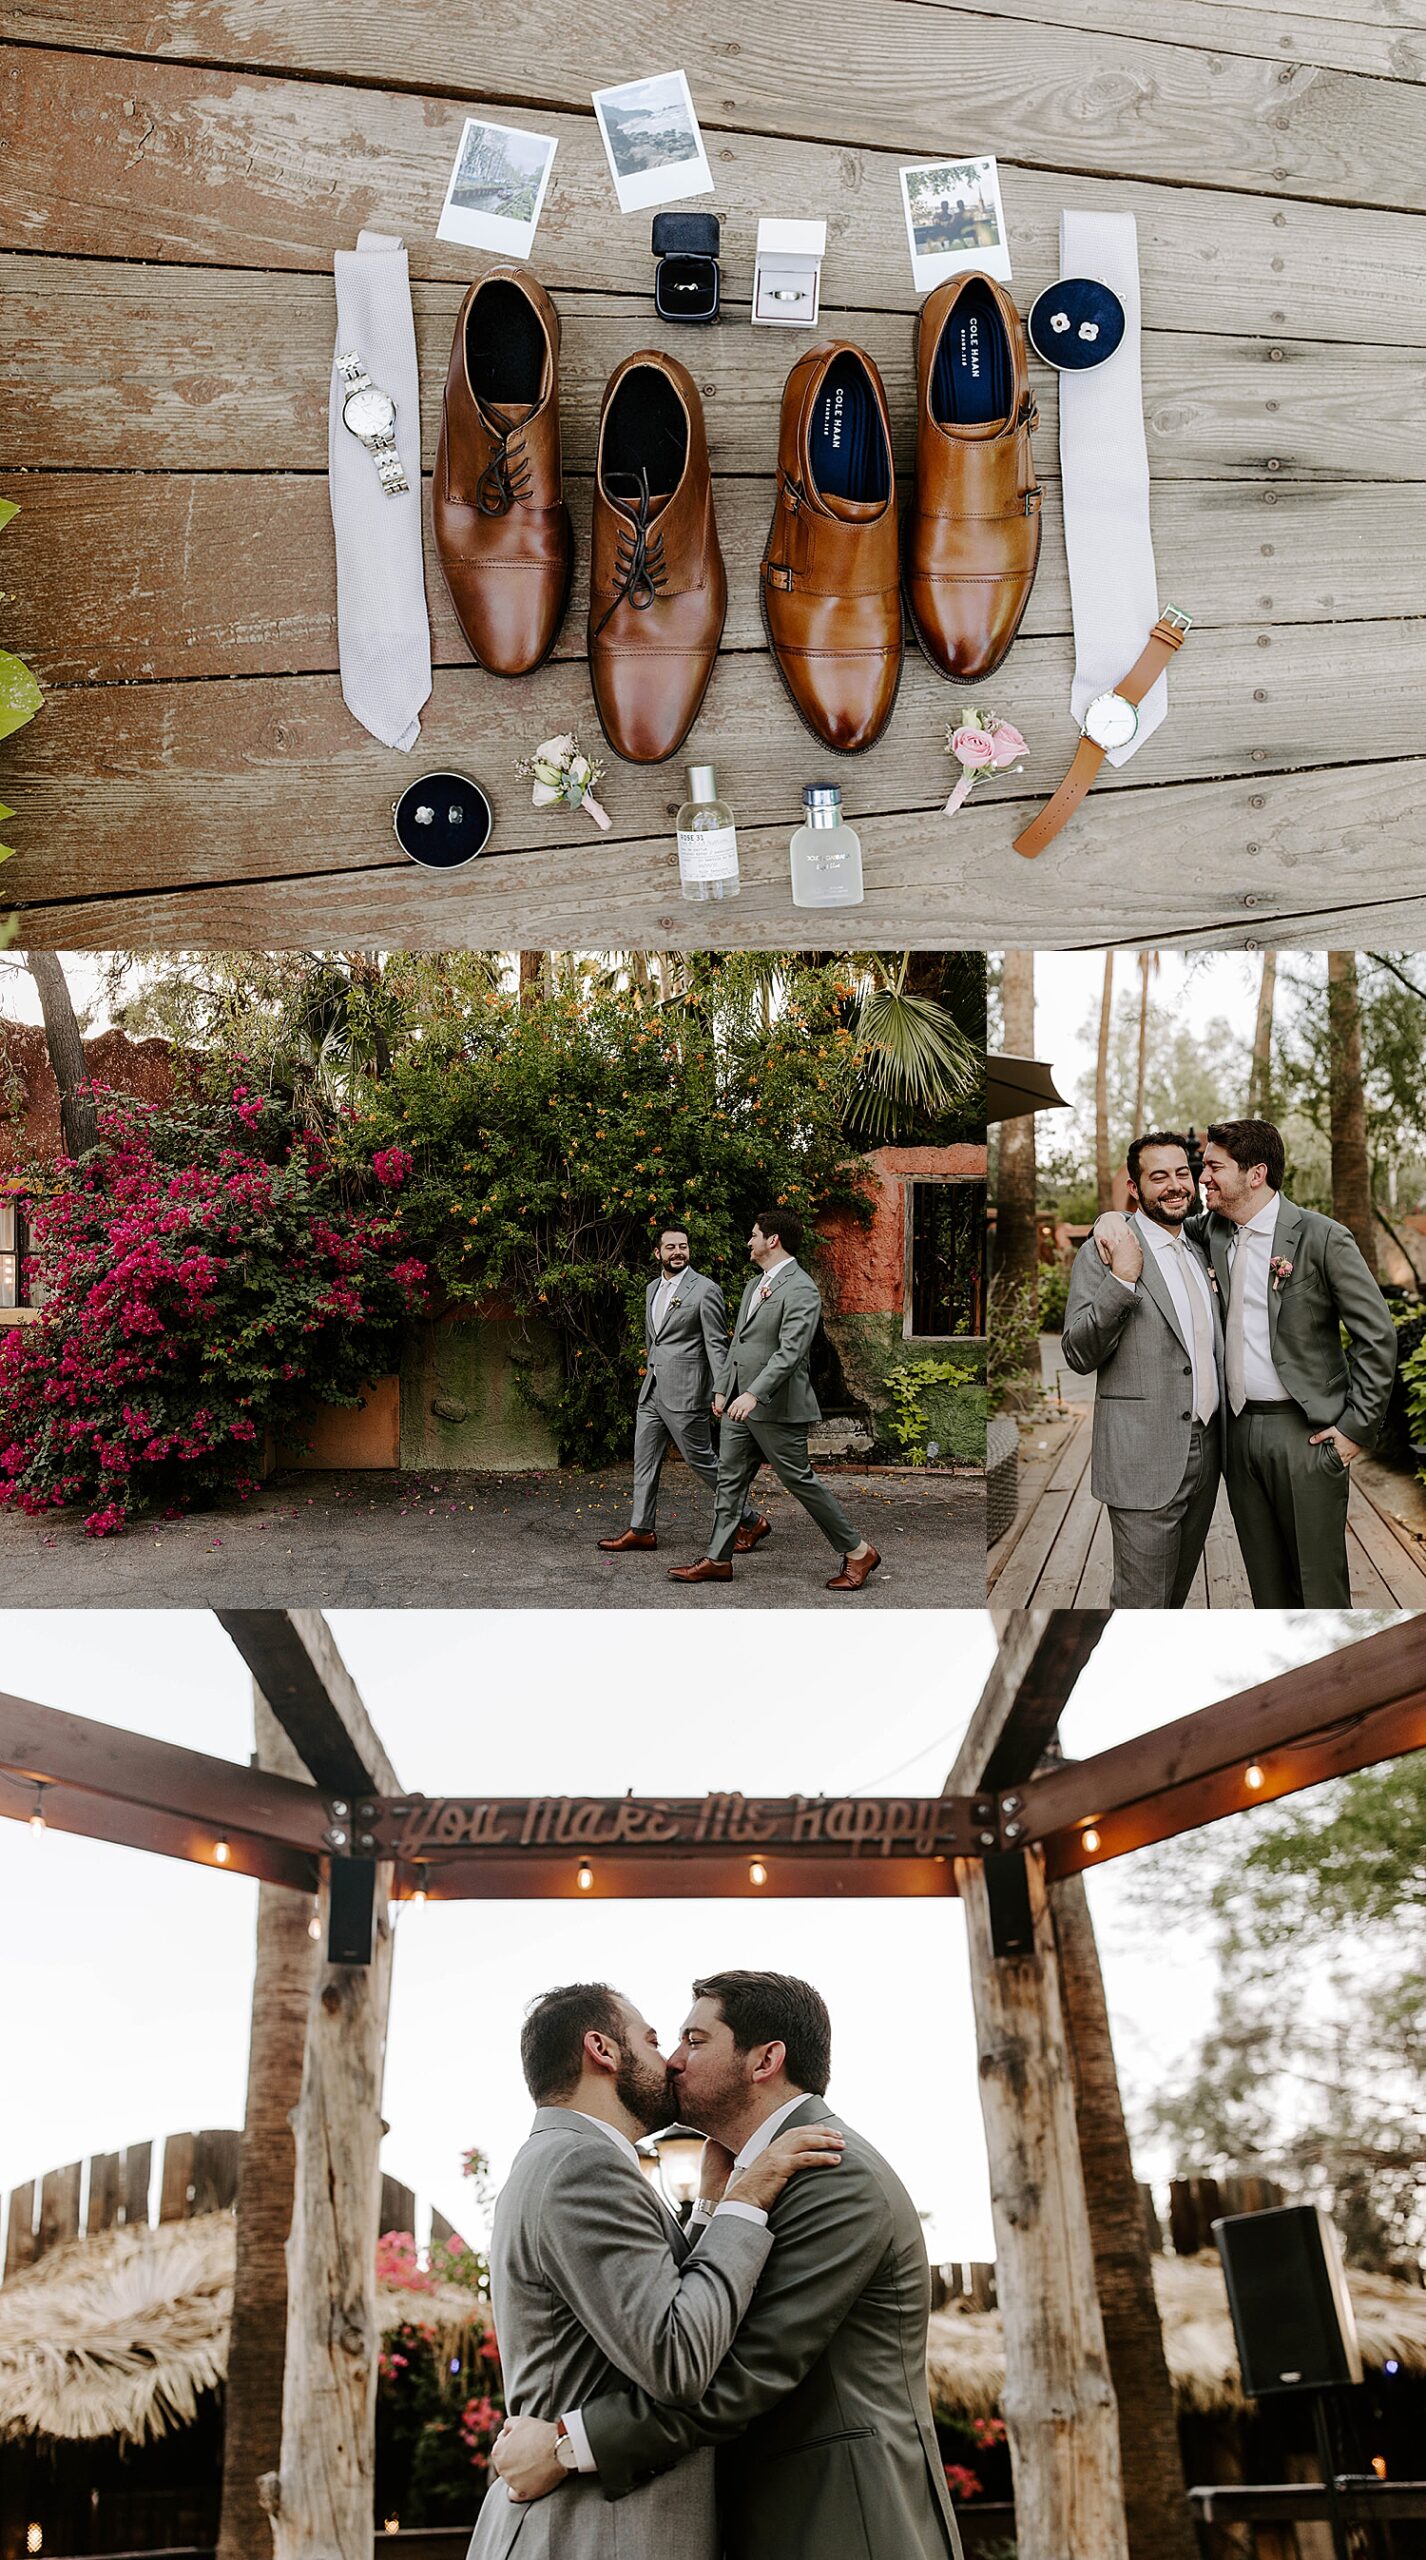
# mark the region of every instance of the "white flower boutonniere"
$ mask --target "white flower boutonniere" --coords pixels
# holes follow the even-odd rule
[[[515,763],[516,774],[533,781],[532,800],[536,808],[562,803],[587,814],[601,830],[607,830],[612,822],[594,794],[605,773],[603,765],[583,755],[575,733],[565,733],[544,741],[531,756]]]

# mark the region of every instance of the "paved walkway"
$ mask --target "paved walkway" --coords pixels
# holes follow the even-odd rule
[[[686,1588],[669,1583],[665,1567],[697,1558],[709,1526],[706,1500],[690,1496],[673,1468],[664,1482],[658,1553],[611,1558],[597,1554],[596,1540],[628,1524],[631,1474],[612,1470],[492,1477],[437,1473],[417,1478],[365,1473],[290,1474],[272,1482],[247,1506],[140,1524],[118,1539],[89,1541],[75,1516],[26,1521],[0,1513],[0,1586],[8,1605],[145,1607],[272,1606],[373,1607],[405,1606],[750,1609],[774,1607],[983,1607],[985,1596],[984,1492],[980,1480],[891,1471],[832,1471],[840,1497],[883,1555],[884,1564],[860,1596],[828,1593],[831,1553],[798,1506],[764,1476],[756,1494],[775,1531],[750,1558],[737,1560],[733,1585]]]

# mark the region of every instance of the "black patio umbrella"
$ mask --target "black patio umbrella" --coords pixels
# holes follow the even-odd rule
[[[987,1056],[986,1123],[992,1123],[1029,1115],[1045,1109],[1070,1107],[1055,1087],[1052,1068],[1045,1062],[993,1053]]]

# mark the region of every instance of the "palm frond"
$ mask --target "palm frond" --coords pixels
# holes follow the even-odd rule
[[[934,999],[906,993],[900,985],[873,987],[863,997],[857,1019],[857,1035],[864,1052],[862,1079],[851,1108],[852,1126],[876,1139],[885,1140],[908,1120],[938,1120],[972,1098],[983,1076],[983,1056],[977,1044],[963,1031],[946,1008]]]

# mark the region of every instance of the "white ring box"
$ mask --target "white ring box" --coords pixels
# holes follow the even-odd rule
[[[765,218],[759,220],[751,312],[752,323],[804,327],[814,326],[819,314],[821,264],[826,244],[826,221]]]

